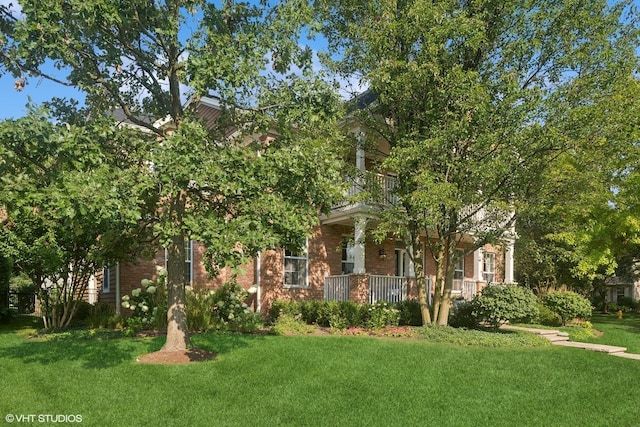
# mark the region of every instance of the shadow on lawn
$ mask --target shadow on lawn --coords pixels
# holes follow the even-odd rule
[[[165,342],[165,336],[159,336],[151,338],[124,338],[119,331],[105,330],[76,330],[37,338],[33,337],[22,339],[16,344],[2,346],[0,341],[0,359],[18,359],[27,364],[32,363],[47,365],[65,361],[79,361],[85,369],[105,369],[128,363],[133,363],[138,356],[160,350]],[[222,354],[250,345],[262,337],[254,335],[230,334],[209,334],[192,335],[192,342],[196,347]]]
[[[634,313],[624,313],[622,319],[618,318],[616,313],[607,313],[609,314],[597,313],[599,314],[594,314],[591,320],[594,324],[600,323],[615,326],[620,329],[626,330],[633,333],[640,333],[640,314]]]

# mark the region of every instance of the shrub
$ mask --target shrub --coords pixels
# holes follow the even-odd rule
[[[449,319],[449,325],[453,327],[460,328],[476,329],[479,325],[478,320],[474,313],[475,305],[470,301],[463,301],[461,302],[455,303]]]
[[[131,310],[132,314],[128,317],[126,323],[130,331],[125,331],[132,335],[143,329],[156,328],[161,324],[166,324],[166,315],[167,295],[165,285],[165,275],[160,274],[157,283],[145,278],[141,282],[141,287],[132,290],[130,295],[126,295],[122,296],[122,307]],[[164,316],[162,315],[164,307]]]
[[[93,306],[87,319],[87,326],[92,329],[110,328],[114,329],[122,326],[122,318],[115,313],[115,309],[111,304],[103,302],[96,302]]]
[[[399,311],[386,302],[380,301],[372,305],[369,309],[370,317],[367,326],[372,329],[381,329],[388,326],[398,326],[399,320]]]
[[[494,328],[498,328],[502,324],[509,321],[531,322],[538,315],[537,298],[530,289],[524,287],[513,285],[490,285],[483,289],[482,293],[474,297],[472,301],[473,307],[473,314],[478,322],[485,322]]]
[[[286,314],[293,316],[300,314],[300,307],[298,302],[292,301],[275,300],[272,304],[269,311],[269,317],[274,324],[281,315]]]
[[[592,307],[589,300],[574,292],[551,292],[543,300],[544,305],[553,312],[560,316],[563,326],[575,318],[589,318],[592,314]]]
[[[201,290],[195,291],[188,287],[186,295],[186,306],[188,326],[190,331],[224,330],[250,332],[259,328],[262,324],[259,314],[253,312],[245,302],[248,294],[235,280],[230,280],[217,290]]]
[[[539,314],[537,318],[536,322],[542,325],[549,326],[557,327],[562,325],[562,321],[559,315],[552,311],[540,302],[538,305]]]
[[[640,304],[632,299],[631,297],[621,296],[620,295],[617,299],[617,303],[618,307],[624,309],[622,310],[626,312],[629,311],[637,311],[640,306]]]
[[[399,312],[399,325],[408,326],[422,326],[422,315],[420,309],[420,303],[416,300],[407,300],[396,303],[395,307]]]
[[[314,328],[313,326],[305,324],[301,319],[300,315],[296,316],[292,316],[288,313],[284,313],[279,316],[274,325],[272,329],[272,332],[277,335],[296,334],[307,334],[313,332]]]

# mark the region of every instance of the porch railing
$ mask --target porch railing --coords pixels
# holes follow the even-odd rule
[[[472,280],[454,279],[452,286],[452,292],[456,295],[461,295],[465,300],[469,300],[473,298],[477,291],[477,286],[476,282]]]
[[[389,276],[379,276],[373,275],[369,277],[369,286],[370,290],[369,297],[369,302],[372,304],[379,301],[385,301],[390,303],[394,303],[408,299],[407,298],[407,277]]]
[[[462,295],[465,300],[471,300],[476,294],[477,290],[477,286],[476,281],[468,280],[464,280],[463,284],[462,285]]]
[[[349,301],[350,275],[338,275],[336,276],[326,276],[324,280],[324,300],[335,301]]]

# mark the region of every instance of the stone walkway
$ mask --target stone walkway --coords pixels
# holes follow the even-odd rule
[[[503,325],[502,328],[508,330],[514,330],[530,332],[548,339],[554,345],[558,345],[568,347],[580,348],[593,351],[606,353],[610,355],[624,358],[640,360],[640,354],[626,353],[627,348],[623,347],[569,341],[568,333],[554,330],[530,328],[507,325]]]

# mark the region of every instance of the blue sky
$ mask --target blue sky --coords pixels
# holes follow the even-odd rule
[[[14,86],[15,78],[8,74],[0,76],[0,120],[12,118],[18,118],[26,115],[27,111],[26,105],[30,102],[36,105],[38,105],[55,97],[65,98],[72,98],[82,101],[84,97],[82,93],[78,91],[47,80],[43,78],[32,77],[28,77],[28,83],[22,91],[15,91]],[[0,4],[7,4],[14,0],[0,0]],[[48,71],[55,75],[57,71],[51,67]],[[634,0],[633,2],[636,6],[640,6],[640,0]]]

